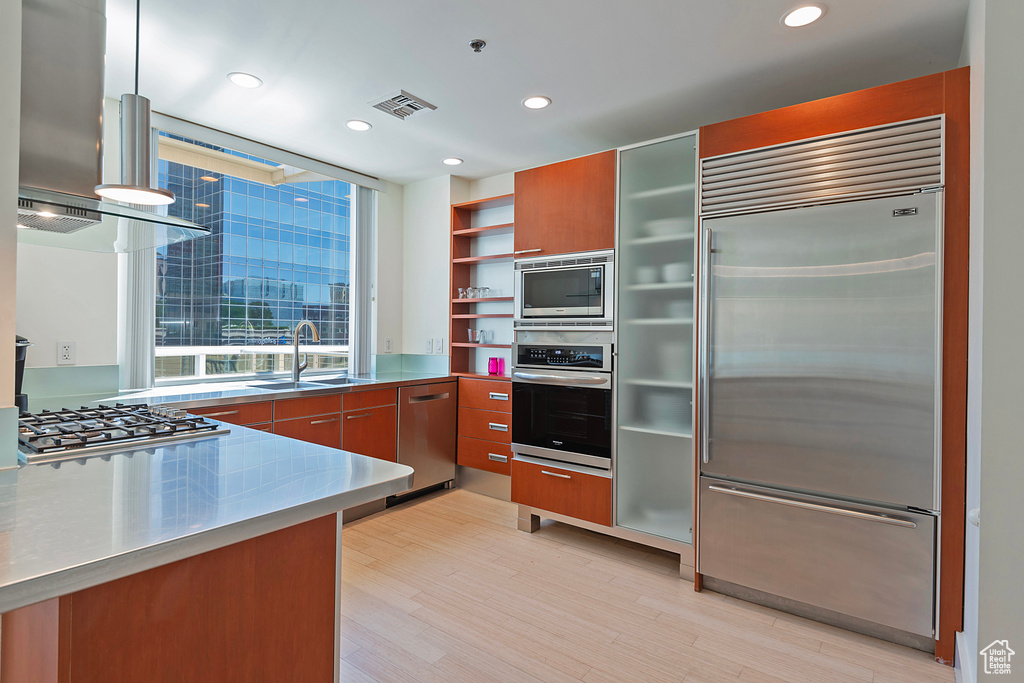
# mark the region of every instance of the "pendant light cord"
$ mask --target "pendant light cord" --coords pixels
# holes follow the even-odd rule
[[[138,96],[139,90],[139,64],[140,42],[140,27],[141,5],[141,0],[137,0],[136,15],[136,41],[134,94]]]

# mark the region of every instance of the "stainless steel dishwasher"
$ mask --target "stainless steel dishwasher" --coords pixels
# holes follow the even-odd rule
[[[412,489],[402,496],[454,480],[456,465],[457,443],[457,381],[400,387],[398,413],[398,462],[412,467],[415,471]]]

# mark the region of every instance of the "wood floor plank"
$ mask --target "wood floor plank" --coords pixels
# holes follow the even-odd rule
[[[793,683],[827,681],[831,683],[887,683],[891,681],[953,683],[952,669],[934,663],[929,655],[707,591],[695,594],[691,583],[678,578],[678,555],[547,520],[534,535],[516,530],[516,505],[458,489],[437,493],[345,525],[343,533],[342,680],[383,682],[492,681],[619,683],[627,681],[678,683]]]

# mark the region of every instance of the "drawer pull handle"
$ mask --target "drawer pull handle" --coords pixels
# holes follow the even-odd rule
[[[514,255],[515,255],[538,252],[542,251],[542,248],[534,248],[530,249],[526,249],[522,250],[514,251]]]
[[[496,431],[508,432],[508,425],[504,424],[496,423],[489,423],[489,429]]]
[[[488,453],[489,460],[505,463],[508,462],[508,457],[506,456],[492,453]]]
[[[231,411],[227,411],[212,413],[207,413],[201,415],[204,417],[214,417],[230,415],[238,414],[240,410],[235,410]]]
[[[570,475],[553,472],[545,470],[542,470],[542,474],[567,479],[571,479]]]
[[[371,416],[374,413],[370,412],[358,414],[353,414],[345,415],[346,419],[353,419]]]
[[[709,490],[730,495],[801,508],[876,522],[909,528],[916,528],[917,524],[912,521],[891,517],[879,514],[875,514],[842,508],[771,496],[743,490],[709,484]]]
[[[490,392],[489,395],[489,399],[495,400],[508,401],[510,396],[506,393]]]
[[[334,418],[324,419],[321,420],[311,421],[310,424],[311,425],[323,424],[338,421],[338,418]]]

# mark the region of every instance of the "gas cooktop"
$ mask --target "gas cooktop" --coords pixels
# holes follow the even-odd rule
[[[218,423],[188,414],[185,410],[139,405],[118,404],[112,406],[104,405],[35,413],[22,413],[19,418],[19,443],[21,459],[30,464],[77,458],[100,453],[225,434],[230,431]]]

